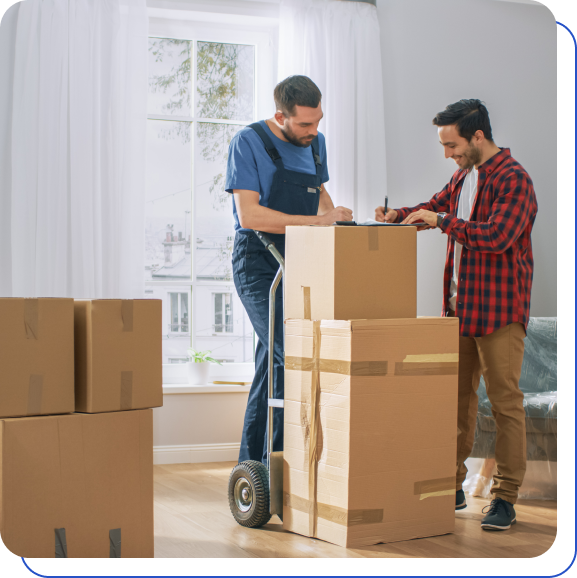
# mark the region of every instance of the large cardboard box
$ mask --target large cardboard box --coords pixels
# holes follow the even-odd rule
[[[152,410],[133,411],[91,415],[83,414],[1,420],[0,425],[0,533],[6,547],[20,557],[100,557],[154,557],[153,500]]]
[[[418,318],[408,319],[346,321],[287,321],[285,347],[284,504],[283,526],[286,530],[328,541],[348,548],[443,534],[454,530],[454,520],[459,330],[456,318]]]
[[[285,318],[325,320],[411,318],[416,317],[417,294],[416,289],[416,226],[335,226],[325,227],[297,226],[286,227],[286,277],[283,281],[285,293]]]
[[[158,300],[76,300],[74,304],[75,374],[76,412],[95,413],[157,407],[162,406],[162,302]]]
[[[26,299],[22,298],[0,298],[0,417],[70,413],[74,411],[74,349],[73,300],[53,298]]]

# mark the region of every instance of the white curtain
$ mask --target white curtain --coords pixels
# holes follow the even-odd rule
[[[12,118],[14,59],[15,37],[20,2],[10,7],[3,16],[0,25],[0,296],[12,296],[11,273],[11,243],[10,239],[11,207],[11,126]]]
[[[335,203],[353,209],[356,221],[374,218],[375,201],[383,205],[386,192],[384,107],[381,60],[380,34],[376,6],[365,2],[342,0],[281,0],[279,36],[279,81],[294,73],[309,76],[321,89],[324,117],[319,128],[326,138],[330,181],[327,188]]]
[[[0,83],[7,82],[0,95],[0,105],[7,104],[9,112],[0,112],[0,172],[3,176],[0,182],[0,296],[42,296],[88,298],[131,298],[143,296],[144,254],[144,208],[148,22],[145,0],[26,0],[12,9],[0,35],[0,46],[7,51],[0,63]]]

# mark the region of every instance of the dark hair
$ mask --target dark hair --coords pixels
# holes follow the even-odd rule
[[[470,142],[473,136],[477,130],[481,130],[487,140],[493,141],[489,115],[486,107],[479,99],[463,99],[455,103],[448,105],[444,111],[438,113],[433,120],[433,125],[439,126],[456,125],[459,135]]]
[[[313,81],[306,76],[298,75],[292,75],[277,84],[274,90],[274,99],[277,110],[282,111],[284,115],[288,117],[294,115],[295,105],[316,108],[317,108],[321,100],[322,95],[319,89]]]

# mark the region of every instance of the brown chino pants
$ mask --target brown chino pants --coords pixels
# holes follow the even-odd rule
[[[523,406],[524,397],[519,387],[524,348],[525,329],[521,323],[513,323],[483,337],[460,337],[459,344],[458,422],[456,490],[460,490],[468,472],[464,463],[471,453],[474,442],[478,404],[478,390],[481,375],[483,375],[496,426],[495,458],[497,469],[491,490],[493,497],[499,497],[511,503],[516,503],[519,489],[523,481],[526,468],[526,441],[525,412]],[[450,311],[450,316],[454,316],[454,312]]]

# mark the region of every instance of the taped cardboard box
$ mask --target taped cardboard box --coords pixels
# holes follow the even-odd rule
[[[13,298],[0,298],[0,417],[10,417],[69,413],[74,411],[74,308],[72,299],[44,298],[35,299]]]
[[[418,318],[413,319],[330,321],[287,320],[285,343],[284,507],[283,526],[287,530],[347,547],[354,547],[445,534],[454,530],[455,470],[457,412],[459,326],[456,318]]]
[[[285,293],[285,318],[306,319],[371,319],[416,318],[416,250],[416,227],[386,226],[339,226],[323,227],[291,226],[286,229],[286,277],[283,281]]]
[[[76,411],[90,413],[159,407],[163,404],[162,383],[162,304],[160,300],[76,300],[74,304],[75,374]]]
[[[5,546],[17,556],[36,558],[65,557],[75,558],[138,557],[154,557],[152,409],[91,415],[85,414],[0,420],[0,533]]]

